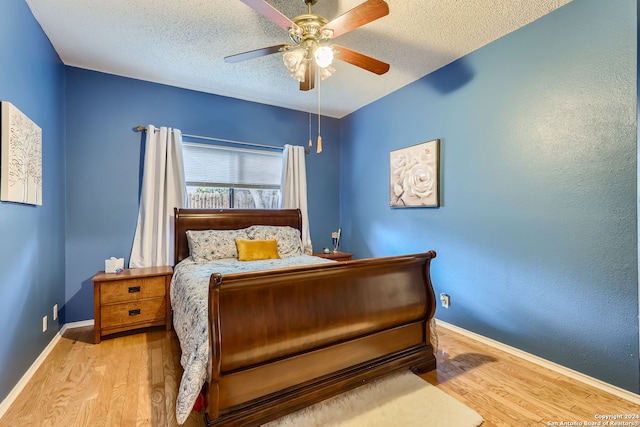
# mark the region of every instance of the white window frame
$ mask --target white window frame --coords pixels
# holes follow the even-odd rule
[[[183,141],[183,152],[188,206],[195,208],[215,208],[274,209],[278,208],[281,191],[282,155],[280,150],[253,148],[239,148],[231,146]],[[252,165],[249,171],[234,169],[233,165],[225,169],[229,174],[223,174],[218,182],[215,178],[203,178],[210,166],[206,165],[204,171],[202,165],[190,164],[188,151],[191,147],[199,150],[206,149],[217,150],[221,158],[230,153],[232,158],[240,163],[244,160]],[[212,162],[211,167],[215,168],[215,163],[216,152],[211,152]],[[260,182],[261,174],[255,172],[265,172],[265,178],[270,182]],[[257,158],[266,160],[257,167]],[[200,172],[190,169],[200,167]],[[234,179],[233,175],[239,175],[243,177]],[[240,182],[244,179],[249,182]],[[200,154],[206,153],[201,150]]]

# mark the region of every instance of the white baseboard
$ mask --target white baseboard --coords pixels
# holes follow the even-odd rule
[[[561,374],[573,379],[594,387],[633,403],[640,405],[640,395],[578,372],[571,369],[539,357],[518,349],[467,330],[437,319],[436,322],[437,327],[442,327],[458,333],[462,335],[526,360],[533,363]]]
[[[58,331],[42,352],[36,359],[25,373],[7,396],[0,404],[0,420],[2,418],[11,405],[16,399],[33,376],[37,370],[58,342],[62,336],[61,331]]]
[[[64,335],[65,332],[69,329],[79,328],[81,327],[92,326],[94,325],[94,321],[95,320],[91,319],[89,320],[67,323],[63,325],[60,331],[60,335]]]
[[[89,320],[64,324],[60,330],[56,334],[42,352],[25,373],[4,400],[0,404],[0,420],[6,412],[16,399],[52,350],[64,334],[69,329],[95,325],[94,324],[94,319]]]

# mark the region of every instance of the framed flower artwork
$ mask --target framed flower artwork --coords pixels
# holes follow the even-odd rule
[[[390,152],[390,207],[394,208],[409,207],[439,207],[439,151],[440,139],[435,139],[430,141]]]

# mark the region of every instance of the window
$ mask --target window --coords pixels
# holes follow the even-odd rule
[[[278,151],[226,147],[188,142],[182,142],[188,207],[193,208],[232,208],[255,209],[274,209],[278,208],[280,194],[280,185],[282,165],[282,153]]]

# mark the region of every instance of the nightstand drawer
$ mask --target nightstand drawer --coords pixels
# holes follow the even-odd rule
[[[101,307],[101,327],[105,329],[108,328],[146,322],[151,322],[157,320],[164,321],[166,316],[166,307],[164,298],[153,299],[105,306]]]
[[[122,302],[128,302],[141,299],[145,299],[157,297],[164,297],[165,293],[165,276],[157,276],[155,277],[149,277],[132,279],[109,282],[102,285],[101,294],[100,293],[101,304],[108,304]]]

